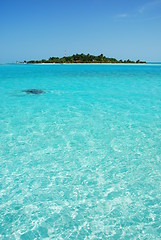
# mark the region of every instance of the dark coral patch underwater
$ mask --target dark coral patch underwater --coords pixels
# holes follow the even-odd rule
[[[39,89],[28,89],[26,90],[22,90],[22,92],[25,92],[27,94],[40,94],[44,93],[44,91]]]

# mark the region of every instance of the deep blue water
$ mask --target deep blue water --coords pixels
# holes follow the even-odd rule
[[[0,72],[0,221],[0,239],[120,239],[161,239],[161,88],[161,65],[151,65],[0,65]],[[28,94],[21,91],[27,89],[43,89],[46,93],[38,95]]]

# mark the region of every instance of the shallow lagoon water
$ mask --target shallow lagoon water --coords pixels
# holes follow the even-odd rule
[[[0,187],[0,239],[6,239],[156,239],[161,239],[161,102],[161,65],[0,65]],[[46,92],[39,95],[26,94],[22,91],[26,89],[41,89]]]

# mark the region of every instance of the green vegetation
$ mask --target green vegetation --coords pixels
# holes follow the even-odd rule
[[[61,64],[66,63],[146,63],[146,62],[138,60],[135,62],[136,61],[126,60],[118,60],[114,58],[108,58],[106,57],[102,54],[98,56],[96,56],[88,54],[86,55],[82,53],[83,54],[77,54],[70,56],[65,56],[61,58],[57,57],[51,57],[47,60],[43,59],[41,60],[32,60],[27,62],[28,64],[39,63],[57,63]],[[24,62],[25,64],[25,61]]]

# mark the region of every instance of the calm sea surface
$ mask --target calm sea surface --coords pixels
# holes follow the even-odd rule
[[[0,239],[114,239],[161,239],[161,65],[156,65],[0,65]],[[21,91],[27,89],[41,89],[46,91],[41,95],[27,94]]]

